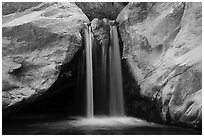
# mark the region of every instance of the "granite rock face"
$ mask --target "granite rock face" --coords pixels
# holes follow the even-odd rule
[[[119,23],[119,29],[123,44],[123,59],[127,61],[128,67],[134,78],[138,83],[140,87],[140,94],[152,100],[156,100],[157,104],[160,109],[159,115],[163,121],[167,123],[193,127],[197,128],[201,128],[202,118],[202,3],[129,3],[118,16],[117,20]]]
[[[62,65],[69,62],[82,44],[82,37],[80,33],[81,29],[84,27],[83,22],[90,22],[83,12],[73,3],[41,3],[21,11],[3,16],[2,33],[3,38],[2,41],[2,82],[3,110],[12,106],[14,106],[36,98],[46,92],[57,79]]]

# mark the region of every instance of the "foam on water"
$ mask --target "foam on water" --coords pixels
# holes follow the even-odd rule
[[[101,127],[114,128],[128,127],[133,126],[149,126],[154,125],[155,127],[155,124],[147,122],[143,120],[131,117],[101,117],[85,118],[79,117],[74,120],[69,122],[69,124],[75,127],[88,127],[97,128]]]

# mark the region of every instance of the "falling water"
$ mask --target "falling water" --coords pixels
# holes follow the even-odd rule
[[[86,105],[86,109],[87,117],[89,118],[93,118],[95,114],[96,115],[107,115],[115,117],[116,116],[125,116],[124,108],[123,93],[122,78],[121,65],[121,61],[118,36],[117,27],[113,25],[113,27],[111,24],[110,29],[110,43],[105,45],[97,45],[96,43],[92,49],[93,39],[93,35],[91,31],[91,26],[85,28],[85,34],[86,66],[86,101],[87,99]],[[93,90],[93,86],[94,88],[95,86],[94,91]],[[92,63],[92,59],[93,61],[93,66]],[[93,51],[93,56],[92,54]],[[94,69],[94,74],[93,72]]]
[[[110,109],[110,115],[113,116],[123,116],[125,115],[124,110],[123,91],[122,80],[121,61],[120,54],[119,43],[118,34],[116,26],[110,26],[110,27],[111,44],[109,48],[110,66]]]
[[[88,30],[86,27],[85,32],[85,38],[86,42],[85,46],[86,50],[86,84],[87,100],[87,117],[91,118],[91,116],[92,118],[94,114],[93,97],[93,78],[92,61],[92,37],[93,37],[91,32],[91,28],[89,25]]]

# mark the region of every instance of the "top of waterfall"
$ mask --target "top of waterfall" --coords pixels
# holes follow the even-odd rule
[[[88,23],[84,23],[84,24],[87,28],[92,24],[90,22]]]
[[[117,26],[119,23],[115,20],[109,20],[110,25],[113,26]]]

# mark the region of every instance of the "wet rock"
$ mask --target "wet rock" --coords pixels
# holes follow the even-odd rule
[[[84,15],[80,9],[73,3],[41,3],[36,6],[31,6],[31,8],[17,12],[14,14],[10,14],[3,16],[2,33],[3,38],[2,41],[2,62],[3,70],[2,68],[3,104],[3,110],[12,106],[23,103],[30,100],[42,95],[48,90],[57,79],[61,69],[61,66],[66,63],[69,63],[73,56],[78,50],[81,45],[82,41],[82,37],[80,33],[81,29],[84,27],[83,22],[89,22],[88,18]],[[25,6],[22,2],[21,6]]]
[[[158,114],[157,117],[161,117],[164,122],[174,124],[185,126],[189,126],[197,128],[201,128],[202,117],[202,101],[201,96],[202,84],[202,66],[201,68],[202,56],[201,48],[202,42],[202,24],[201,26],[202,18],[202,8],[201,3],[129,3],[118,16],[117,20],[119,23],[119,30],[124,45],[123,54],[123,59],[127,61],[128,67],[137,83],[140,87],[140,92],[141,96],[146,97],[157,102],[156,106],[161,107],[160,112],[154,112]]]

